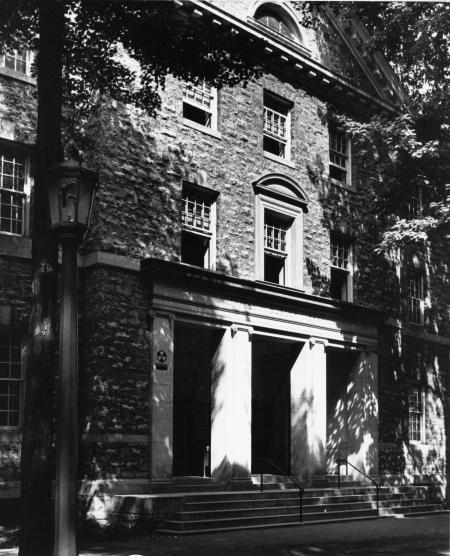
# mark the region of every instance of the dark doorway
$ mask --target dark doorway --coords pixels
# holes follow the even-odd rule
[[[290,373],[294,362],[299,352],[299,348],[295,344],[254,339],[252,349],[252,472],[278,474],[280,473],[271,462],[275,464],[285,472],[290,474],[290,446],[291,424],[290,389]]]
[[[175,325],[174,348],[174,379],[173,410],[173,476],[201,476],[209,474],[209,457],[211,422],[211,363],[213,355],[217,348],[222,332],[204,327],[193,327],[182,325]]]

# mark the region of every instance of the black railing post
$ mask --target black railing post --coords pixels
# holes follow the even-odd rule
[[[302,523],[303,519],[303,488],[301,487],[299,487],[299,513],[300,523]]]
[[[376,483],[376,500],[377,516],[379,517],[380,514],[379,509],[379,485],[380,484]]]
[[[337,468],[338,484],[338,489],[340,489],[340,468],[341,460],[339,459],[336,460],[337,464]]]
[[[261,471],[260,476],[260,492],[264,492],[264,485],[263,478],[263,474]]]

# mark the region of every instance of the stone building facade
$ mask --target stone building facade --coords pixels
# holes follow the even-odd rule
[[[367,32],[357,20],[341,20],[326,10],[314,29],[304,29],[290,3],[281,1],[225,0],[174,2],[184,18],[230,28],[265,44],[264,74],[246,84],[216,90],[205,84],[196,86],[169,77],[156,119],[117,102],[100,101],[92,125],[93,145],[88,162],[100,175],[92,228],[80,251],[79,384],[82,477],[87,480],[102,479],[129,491],[172,482],[175,476],[210,476],[214,482],[249,482],[252,473],[276,473],[275,466],[308,482],[312,476],[336,472],[336,458],[347,460],[366,474],[390,476],[406,482],[433,481],[445,489],[448,422],[449,316],[448,252],[437,243],[427,260],[402,265],[374,251],[383,230],[371,179],[357,150],[334,119],[337,111],[362,119],[374,113],[396,114],[404,96],[401,87],[383,58],[363,51]],[[28,313],[31,290],[29,201],[32,188],[30,161],[35,135],[35,83],[28,70],[29,59],[18,53],[0,59],[0,144],[2,160],[0,243],[0,475],[10,486],[20,479],[20,411]],[[407,201],[416,210],[427,210],[421,195]]]

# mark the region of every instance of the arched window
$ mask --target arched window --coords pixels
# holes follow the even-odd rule
[[[257,9],[254,16],[254,19],[271,30],[285,37],[297,42],[301,42],[301,38],[298,30],[296,26],[289,16],[279,7],[275,4],[265,4]]]

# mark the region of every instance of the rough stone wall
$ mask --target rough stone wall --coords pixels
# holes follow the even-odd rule
[[[136,477],[145,475],[148,457],[146,440],[149,430],[149,378],[150,374],[149,341],[146,319],[148,304],[139,278],[133,273],[102,268],[86,268],[81,272],[80,329],[80,404],[81,434],[85,436],[82,459],[83,474],[90,476],[94,475],[111,478]],[[98,443],[97,434],[110,435],[108,440]],[[136,440],[136,435],[143,437]]]
[[[36,137],[36,107],[37,93],[35,85],[24,81],[3,75],[0,68],[0,124],[0,139],[4,138],[12,140],[28,145],[33,145]]]
[[[408,335],[395,328],[385,327],[381,336],[379,405],[382,410],[380,414],[380,472],[387,474],[406,474],[412,481],[430,480],[442,483],[446,475],[446,437],[448,433],[448,412],[449,408],[448,391],[448,364],[450,352],[449,347],[424,341]],[[408,392],[411,387],[420,387],[424,393],[424,440],[419,442],[408,441],[409,408],[408,403]]]
[[[0,307],[10,307],[10,322],[0,322],[0,331],[12,327],[16,330],[27,332],[31,287],[30,261],[25,258],[19,258],[18,251],[29,251],[29,240],[0,234]],[[36,86],[20,79],[4,75],[0,68],[0,141],[3,139],[17,142],[31,147],[35,140],[36,118]],[[20,430],[0,430],[0,481],[17,481],[20,477]]]

